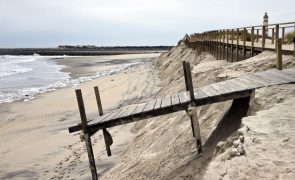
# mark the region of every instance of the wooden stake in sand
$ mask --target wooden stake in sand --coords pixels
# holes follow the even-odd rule
[[[278,70],[282,70],[282,39],[279,38],[277,41],[277,68]]]
[[[110,147],[111,146],[113,142],[111,134],[106,130],[106,128],[103,129],[103,133],[106,149],[108,157],[112,155]],[[103,114],[103,111],[100,97],[99,90],[97,86],[95,86],[94,89],[96,97],[96,98],[98,109],[100,116],[104,115]]]
[[[190,106],[187,111],[188,116],[190,116],[192,129],[193,135],[195,137],[196,141],[196,146],[199,153],[203,152],[202,151],[202,145],[200,133],[200,128],[197,116],[197,111],[194,94],[193,87],[191,72],[190,68],[190,64],[189,62],[185,62],[184,70],[187,81],[186,83],[186,87],[188,87],[191,101]]]
[[[87,126],[87,121],[85,109],[83,100],[82,93],[80,89],[76,89],[78,90],[75,90],[80,114],[82,125],[82,129],[84,134],[84,138],[85,140],[88,157],[91,171],[92,177],[93,180],[97,180],[98,178],[96,168],[95,161],[93,153],[92,145],[90,135]]]

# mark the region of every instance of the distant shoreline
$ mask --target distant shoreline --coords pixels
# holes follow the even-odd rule
[[[32,55],[37,54],[47,56],[65,55],[76,56],[86,56],[107,55],[111,55],[132,54],[157,53],[162,53],[168,51],[173,46],[129,46],[131,47],[125,46],[127,47],[108,47],[86,48],[0,48],[0,55]]]

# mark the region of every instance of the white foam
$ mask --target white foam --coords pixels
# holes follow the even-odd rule
[[[90,76],[80,77],[77,79],[70,79],[69,77],[61,81],[58,81],[49,85],[44,87],[32,88],[26,88],[20,89],[15,93],[6,93],[0,92],[0,104],[4,102],[11,102],[15,101],[20,100],[28,101],[35,98],[34,95],[49,92],[54,90],[66,87],[73,87],[77,86],[81,83],[91,81],[100,77],[108,76],[117,73],[122,72],[126,70],[139,65],[143,63],[144,62],[134,62],[136,63],[131,63],[125,64],[115,68],[109,70],[103,71],[98,72]],[[60,68],[64,68],[62,65]]]

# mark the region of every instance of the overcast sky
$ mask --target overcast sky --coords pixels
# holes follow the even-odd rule
[[[130,45],[175,45],[179,39],[187,33],[199,32],[221,28],[231,28],[240,26],[255,25],[262,24],[262,18],[265,12],[269,13],[270,23],[295,21],[295,0],[198,0],[92,0],[0,0],[0,47],[55,47],[61,44],[81,45],[90,44],[101,46]]]

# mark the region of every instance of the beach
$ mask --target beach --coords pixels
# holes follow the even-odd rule
[[[252,179],[258,177],[265,179],[291,179],[295,176],[294,152],[294,84],[284,84],[257,89],[249,98],[249,107],[244,107],[232,112],[234,105],[232,100],[197,107],[197,113],[201,131],[201,138],[205,142],[202,154],[198,154],[194,137],[192,133],[190,119],[185,111],[181,111],[132,123],[114,127],[108,129],[115,143],[111,146],[112,157],[107,157],[102,133],[99,132],[92,136],[92,142],[97,171],[100,179],[112,180],[125,179],[228,179]],[[101,77],[74,87],[63,88],[43,94],[38,95],[36,99],[26,102],[20,101],[1,105],[1,114],[5,118],[0,122],[1,162],[0,179],[91,179],[91,174],[85,146],[85,142],[80,142],[80,133],[69,134],[67,128],[80,122],[79,114],[74,91],[79,87],[82,91],[88,120],[94,119],[98,114],[93,87],[99,86],[104,111],[109,111],[126,105],[146,102],[151,99],[183,91],[185,87],[182,65],[182,61],[187,61],[191,63],[192,76],[194,87],[199,87],[253,73],[268,70],[276,67],[276,53],[269,51],[265,51],[251,58],[242,61],[231,63],[224,60],[218,60],[206,52],[200,53],[182,43],[151,61],[139,64],[123,71]],[[64,59],[72,75],[76,72],[84,75],[96,71],[95,63],[88,63],[82,66],[78,57],[75,62]],[[295,67],[295,57],[287,55],[283,55],[283,69]],[[242,136],[243,142],[238,145],[244,149],[244,154],[232,156],[231,152],[235,147],[235,143]],[[240,114],[241,109],[245,114],[241,117],[234,117],[230,118],[230,114]]]
[[[4,103],[0,105],[1,120],[0,123],[0,179],[67,179],[72,178],[77,179],[89,179],[90,175],[88,172],[88,160],[85,151],[85,142],[80,142],[79,134],[69,134],[67,128],[80,122],[79,113],[74,90],[78,88],[82,89],[88,120],[94,119],[98,114],[93,86],[98,86],[100,91],[104,112],[121,106],[127,102],[138,102],[142,99],[153,96],[160,88],[158,86],[159,80],[156,73],[153,69],[151,62],[147,62],[125,71],[106,76],[84,83],[82,83],[75,87],[64,88],[42,94],[36,95],[36,99],[26,102],[20,101],[9,103]],[[108,158],[106,154],[101,132],[99,132],[92,137],[95,155],[98,160],[97,164],[100,174],[110,168],[115,164],[128,143],[132,141],[133,135],[129,130],[132,124],[110,129],[114,142],[112,148],[114,156]],[[92,61],[88,61],[92,68],[86,68],[78,63],[85,63],[86,57],[73,60],[65,59],[60,64],[66,65],[68,69],[63,69],[63,71],[71,72],[72,77],[84,76],[100,70],[108,70],[121,64],[109,62],[107,65],[95,67],[95,57],[91,57]],[[133,55],[129,56],[125,55],[124,59],[132,59],[139,56]],[[144,55],[144,57],[154,57],[158,55]],[[124,128],[124,132],[119,130]]]

